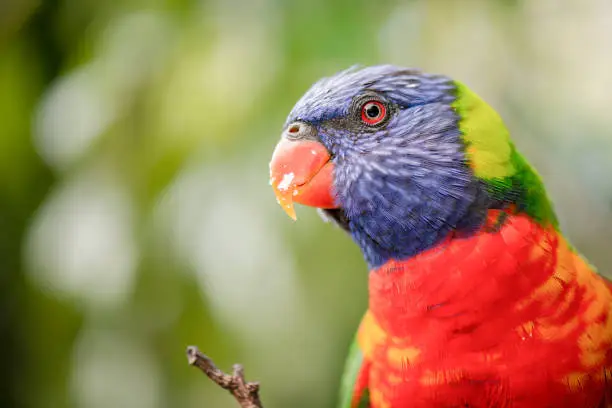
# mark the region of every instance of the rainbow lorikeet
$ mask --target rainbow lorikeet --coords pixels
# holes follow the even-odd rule
[[[515,148],[498,113],[464,85],[445,76],[427,74],[415,70],[386,65],[351,69],[319,81],[299,100],[291,112],[270,163],[271,183],[281,206],[295,219],[294,202],[319,208],[323,216],[345,229],[359,246],[369,266],[369,306],[359,328],[346,365],[340,404],[342,408],[365,406],[376,408],[434,407],[500,407],[517,408],[568,407],[612,407],[612,287],[564,238],[540,177]]]

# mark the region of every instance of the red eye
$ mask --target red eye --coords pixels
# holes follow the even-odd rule
[[[363,122],[369,125],[376,125],[382,122],[386,118],[387,112],[385,105],[381,102],[374,100],[369,101],[362,105],[361,112],[361,118]]]

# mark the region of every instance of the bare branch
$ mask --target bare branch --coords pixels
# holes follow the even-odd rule
[[[197,367],[209,377],[214,382],[222,388],[228,390],[235,398],[242,408],[263,408],[259,396],[259,382],[246,382],[244,376],[244,370],[242,366],[238,364],[234,365],[232,375],[227,374],[216,367],[211,359],[199,351],[197,347],[193,346],[189,346],[186,353],[189,364]]]

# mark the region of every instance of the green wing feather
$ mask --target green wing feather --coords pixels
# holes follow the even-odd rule
[[[362,390],[362,393],[359,405],[356,407],[352,407],[351,403],[356,390],[355,389],[356,384],[363,362],[363,354],[358,345],[356,337],[350,347],[343,374],[340,387],[340,398],[338,408],[369,408],[369,399],[367,389]]]

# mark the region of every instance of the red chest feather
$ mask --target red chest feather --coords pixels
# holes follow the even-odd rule
[[[403,262],[390,262],[370,274],[370,306],[360,328],[358,340],[368,366],[370,396],[373,408],[426,407],[598,407],[612,388],[612,296],[606,284],[568,245],[554,229],[541,227],[526,216],[512,215],[498,231],[481,233],[469,238],[449,239],[436,248]],[[491,212],[491,219],[497,219],[498,212]]]

